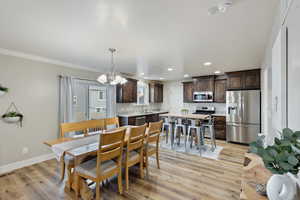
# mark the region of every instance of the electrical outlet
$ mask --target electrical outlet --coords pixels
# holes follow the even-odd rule
[[[28,153],[29,151],[28,147],[24,147],[22,150],[22,154],[24,155]]]

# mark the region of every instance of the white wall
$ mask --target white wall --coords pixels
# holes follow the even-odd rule
[[[272,30],[270,33],[270,35],[268,43],[266,47],[264,59],[262,66],[262,77],[261,75],[262,81],[262,131],[267,137],[267,142],[268,144],[272,143],[275,136],[277,136],[277,133],[273,130],[272,125],[272,48],[275,40],[281,27],[281,17],[282,19],[280,7],[279,8],[278,6],[276,15],[274,19]]]
[[[0,84],[9,88],[9,93],[4,96],[0,97],[0,115],[4,114],[11,102],[15,102],[19,109],[24,115],[24,120],[23,127],[20,128],[13,124],[7,124],[0,120],[0,167],[12,163],[32,158],[50,153],[49,149],[42,142],[56,138],[58,134],[58,75],[67,75],[95,80],[98,74],[97,73],[58,66],[59,65],[50,64],[4,55],[0,55]],[[22,154],[22,149],[27,146],[29,150],[28,154]]]
[[[279,136],[278,132],[272,123],[274,114],[274,95],[273,93],[277,91],[278,86],[272,84],[272,80],[277,75],[274,75],[274,71],[272,63],[272,49],[275,41],[278,35],[282,28],[282,25],[285,21],[289,11],[289,5],[293,0],[287,0],[285,1],[280,1],[280,5],[277,9],[277,13],[274,19],[273,27],[270,35],[268,44],[265,51],[265,55],[264,59],[263,66],[264,79],[268,79],[263,81],[264,85],[262,114],[263,114],[263,128],[264,132],[267,137],[267,144],[273,144],[274,138]],[[285,39],[284,41],[285,35],[285,29],[282,32],[282,57],[281,72],[283,72],[281,75],[281,82],[280,84],[282,89],[280,94],[282,98],[281,107],[283,108],[280,114],[282,119],[280,121],[281,127],[286,127],[286,113],[285,106],[286,102],[285,79],[285,64]]]
[[[226,107],[225,103],[183,103],[183,86],[182,81],[167,81],[169,82],[164,82],[164,101],[162,105],[162,109],[174,113],[180,113],[180,110],[184,108],[189,110],[190,113],[196,112],[195,111],[197,107],[206,106],[215,106],[216,110],[216,113],[220,113],[224,115]]]

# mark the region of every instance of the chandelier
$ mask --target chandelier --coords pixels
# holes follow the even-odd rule
[[[115,69],[114,58],[114,52],[116,52],[116,49],[112,48],[109,48],[109,50],[111,53],[111,71],[105,74],[100,75],[97,80],[99,82],[103,84],[112,85],[123,84],[127,82],[127,80],[117,73],[116,73]]]

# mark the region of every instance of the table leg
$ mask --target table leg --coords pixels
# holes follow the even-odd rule
[[[75,172],[75,167],[80,163],[80,159],[76,159],[75,157],[74,162],[74,168],[72,172],[70,173],[68,173],[68,179],[65,186],[65,190],[71,191],[69,190],[71,190],[75,191],[76,187]],[[80,188],[80,192],[79,190],[82,199],[86,200],[90,200],[93,199],[94,193],[93,195],[93,191],[89,188],[87,183],[85,181],[81,181]]]

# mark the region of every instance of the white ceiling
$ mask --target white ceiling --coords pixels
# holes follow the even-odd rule
[[[186,73],[194,76],[212,74],[215,70],[228,71],[247,69],[260,67],[270,32],[278,0],[236,0],[235,4],[227,13],[210,16],[207,12],[208,8],[216,4],[219,0],[83,0],[0,0],[0,48],[17,51],[53,59],[102,71],[105,67],[109,66],[109,53],[107,49],[111,47],[117,48],[116,61],[118,71],[137,74],[144,72],[146,77],[157,78],[162,77],[166,79],[182,79]],[[205,68],[201,63],[209,61],[214,65]],[[168,73],[167,68],[174,65],[174,71]]]

